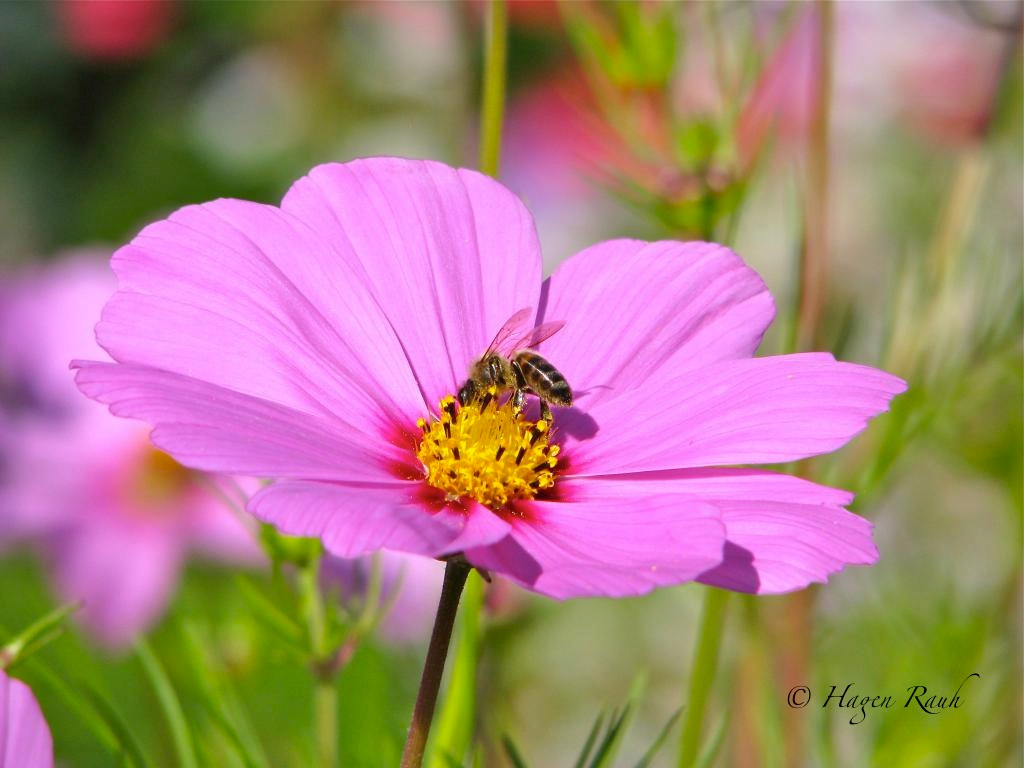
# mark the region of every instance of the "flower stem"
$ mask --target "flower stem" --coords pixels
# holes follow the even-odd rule
[[[481,130],[479,163],[481,171],[493,177],[498,176],[505,94],[507,50],[507,12],[505,0],[492,0],[488,3],[485,32],[484,73],[481,118]]]
[[[423,758],[433,716],[440,684],[461,594],[471,568],[465,561],[452,560],[447,563],[438,607],[411,722],[401,761],[401,768],[420,768]]]
[[[820,340],[828,280],[828,223],[830,156],[829,131],[833,72],[834,8],[832,0],[818,0],[816,8],[820,35],[820,71],[817,83],[818,91],[814,96],[810,139],[808,149],[804,213],[804,233],[800,263],[800,295],[796,326],[796,346],[801,351],[815,348]]]
[[[475,716],[477,678],[476,673],[481,641],[480,618],[484,595],[483,579],[478,574],[470,573],[463,594],[452,668],[445,696],[436,720],[433,755],[430,768],[445,768],[451,764],[439,756],[449,756],[460,762],[472,742]]]
[[[316,763],[317,768],[334,768],[338,761],[338,742],[336,666],[329,663],[330,650],[323,600],[318,580],[319,556],[309,557],[299,570],[299,587],[310,640],[314,678],[314,711]]]
[[[708,587],[706,593],[699,637],[692,666],[689,693],[678,764],[679,768],[689,768],[696,763],[704,712],[716,669],[723,631],[728,591]]]

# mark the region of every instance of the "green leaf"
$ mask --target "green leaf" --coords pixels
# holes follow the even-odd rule
[[[682,709],[680,708],[668,719],[654,741],[634,768],[647,768],[653,759],[664,744],[681,714]]]
[[[140,640],[135,649],[143,669],[153,688],[169,727],[179,765],[183,768],[199,768],[196,760],[191,732],[175,690],[163,667],[145,640]]]
[[[520,754],[509,736],[503,735],[502,740],[502,744],[506,754],[512,764],[513,768],[527,768],[527,764]]]
[[[28,663],[28,667],[34,675],[40,678],[43,684],[59,696],[65,703],[95,735],[98,741],[112,752],[118,751],[120,747],[117,735],[97,712],[85,695],[70,686],[65,680],[35,658]]]
[[[3,646],[0,650],[0,669],[9,669],[64,633],[66,629],[65,622],[67,618],[81,606],[78,602],[58,607],[35,622]]]
[[[598,714],[589,732],[579,756],[574,764],[574,768],[584,768],[600,732],[604,721],[604,712]]]
[[[247,577],[238,576],[236,581],[240,594],[252,611],[254,616],[263,626],[272,631],[277,638],[288,648],[298,653],[300,658],[306,659],[307,649],[305,629],[299,623],[271,601],[262,590]]]
[[[704,748],[701,752],[695,764],[695,768],[711,768],[716,762],[727,731],[728,719],[723,717],[717,725],[710,738]]]
[[[614,757],[620,744],[621,737],[625,730],[624,726],[627,720],[631,708],[628,703],[618,715],[613,712],[612,718],[592,760],[588,763],[588,768],[599,768],[609,764]]]
[[[203,709],[211,718],[218,731],[224,736],[247,768],[269,768],[269,764],[262,750],[262,746],[250,721],[235,692],[226,680],[221,668],[206,652],[207,645],[201,640],[198,629],[189,621],[182,626],[182,639],[181,647],[185,661],[191,666]]]
[[[120,715],[117,711],[96,687],[84,680],[80,680],[79,684],[83,689],[84,696],[112,735],[125,758],[139,768],[149,768],[152,764],[145,758],[141,749]]]

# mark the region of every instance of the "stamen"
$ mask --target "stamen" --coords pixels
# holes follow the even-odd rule
[[[506,510],[515,499],[530,499],[554,485],[559,446],[550,443],[551,430],[549,421],[530,422],[508,397],[501,402],[494,386],[461,407],[452,396],[447,396],[439,402],[438,416],[431,420],[421,419],[416,422],[424,434],[416,453],[426,469],[426,482],[441,491],[447,500],[473,499],[494,510]]]

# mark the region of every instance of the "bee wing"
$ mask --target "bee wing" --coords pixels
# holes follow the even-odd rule
[[[536,326],[528,326],[534,311],[529,306],[514,313],[498,332],[486,351],[484,355],[496,353],[509,358],[515,350],[534,347],[557,332],[564,326],[564,322],[558,321],[547,322]]]
[[[514,349],[520,349],[531,348],[536,346],[559,331],[566,324],[562,321],[550,321],[534,327],[526,334],[514,344]]]
[[[517,341],[530,332],[529,328],[523,329],[529,321],[533,312],[532,307],[524,307],[513,314],[503,325],[487,348],[485,356],[493,353],[497,353],[507,356],[513,349]]]

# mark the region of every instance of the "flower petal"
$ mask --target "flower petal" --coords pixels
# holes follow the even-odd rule
[[[578,398],[604,398],[611,392],[625,392],[642,386],[659,367],[670,364],[676,369],[692,368],[723,360],[752,356],[774,315],[774,303],[761,278],[729,249],[711,243],[647,242],[617,239],[587,248],[561,265],[545,284],[544,320],[566,320],[565,328],[540,347],[568,380]]]
[[[105,363],[77,362],[76,383],[85,395],[109,404],[112,414],[146,421],[156,426],[151,435],[152,442],[184,465],[208,471],[252,476],[334,480],[394,481],[396,475],[387,468],[403,456],[398,448],[371,434],[363,434],[328,416],[317,417],[185,376],[141,365]]]
[[[668,489],[664,492],[639,497],[629,481],[602,480],[567,483],[559,487],[572,501],[533,501],[523,505],[523,515],[513,520],[511,536],[487,548],[466,550],[466,558],[475,564],[502,574],[530,589],[557,599],[588,596],[623,596],[643,594],[655,588],[689,581],[721,562],[725,532],[717,509],[697,498]]]
[[[52,736],[38,704],[30,688],[19,680],[10,677],[0,669],[0,766],[22,766],[34,768],[53,768],[53,751]]]
[[[715,363],[697,370],[666,366],[648,381],[642,396],[626,395],[599,400],[584,416],[568,412],[559,424],[565,436],[565,451],[574,474],[596,475],[705,466],[786,462],[833,451],[864,429],[869,419],[886,410],[891,397],[906,389],[905,382],[878,369],[836,361],[827,353],[809,353]]]
[[[295,218],[272,206],[225,199],[182,209],[143,230],[130,244],[118,250],[111,261],[121,286],[105,308],[96,332],[99,342],[115,359],[159,367],[315,414],[330,413],[361,429],[375,429],[380,422],[408,422],[423,414],[425,405],[399,340],[362,280],[331,243]]]
[[[350,559],[382,548],[433,557],[457,552],[469,547],[486,545],[507,535],[509,526],[484,507],[475,505],[460,514],[446,508],[432,514],[413,498],[413,484],[407,483],[373,486],[294,481],[282,481],[265,488],[253,497],[248,508],[253,515],[274,525],[286,534],[321,538],[326,548],[334,555]]]
[[[345,260],[359,270],[386,313],[389,324],[400,339],[429,406],[460,386],[472,361],[481,354],[503,323],[518,309],[537,306],[541,274],[541,252],[532,218],[519,200],[502,185],[478,173],[434,162],[372,157],[348,163],[321,165],[295,183],[282,201],[282,208],[309,223],[312,228],[334,243]]]
[[[813,582],[824,582],[829,575],[851,564],[872,564],[879,557],[871,535],[872,523],[842,508],[852,500],[851,493],[787,475],[752,469],[723,468],[681,470],[616,477],[616,482],[640,499],[669,492],[703,500],[717,508],[725,525],[727,542],[723,562],[701,574],[697,580],[710,585],[747,593],[780,593],[802,588]]]

